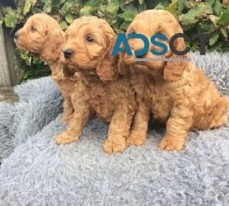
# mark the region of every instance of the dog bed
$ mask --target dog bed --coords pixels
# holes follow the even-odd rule
[[[20,101],[14,105],[0,103],[0,158],[1,162],[0,171],[0,206],[18,205],[104,205],[108,206],[123,205],[167,205],[177,206],[182,205],[213,205],[229,205],[229,126],[213,130],[190,132],[189,137],[184,149],[180,152],[166,152],[159,150],[158,144],[165,131],[164,127],[157,127],[149,131],[149,138],[144,146],[127,148],[122,154],[110,155],[103,152],[102,146],[107,134],[107,125],[98,120],[93,120],[85,127],[81,142],[57,146],[54,140],[56,135],[63,131],[66,126],[61,122],[62,110],[62,98],[57,87],[50,77],[29,81],[16,87],[15,92],[19,95]],[[229,85],[229,54],[212,52],[202,56],[198,53],[191,54],[193,62],[205,71],[209,77],[214,81],[221,92],[228,95]]]

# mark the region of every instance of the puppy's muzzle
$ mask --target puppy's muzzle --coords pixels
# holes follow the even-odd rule
[[[74,52],[74,51],[70,49],[67,49],[63,51],[65,59],[70,59],[72,56]]]

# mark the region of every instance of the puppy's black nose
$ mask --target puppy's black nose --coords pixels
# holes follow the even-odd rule
[[[16,40],[19,36],[19,33],[17,31],[14,35],[14,37]]]
[[[67,59],[71,58],[72,54],[73,56],[74,51],[70,49],[67,49],[63,51],[65,59]]]

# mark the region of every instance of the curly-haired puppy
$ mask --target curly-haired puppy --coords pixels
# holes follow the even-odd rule
[[[56,138],[56,142],[60,144],[64,144],[79,140],[83,129],[92,114],[110,123],[109,127],[108,136],[104,145],[104,150],[109,153],[122,152],[126,147],[126,139],[129,134],[131,124],[135,109],[135,101],[134,92],[130,85],[130,75],[122,76],[118,75],[118,58],[111,55],[115,40],[115,34],[113,30],[105,20],[90,16],[91,17],[82,17],[74,21],[66,30],[66,41],[63,50],[63,63],[78,73],[81,79],[75,86],[75,90],[73,99],[74,105],[74,117],[72,118],[66,131]]]
[[[227,115],[229,104],[228,98],[221,95],[214,85],[202,71],[194,66],[191,62],[185,61],[169,61],[165,62],[160,60],[154,61],[136,62],[133,57],[124,54],[120,63],[131,65],[133,76],[133,85],[137,94],[137,101],[139,106],[136,113],[131,133],[127,141],[131,145],[142,145],[146,139],[149,118],[151,113],[154,118],[162,122],[166,122],[166,133],[159,145],[161,149],[169,151],[182,149],[187,138],[189,129],[207,129],[216,128],[225,125],[227,121]],[[164,34],[168,39],[162,43],[169,45],[168,41],[174,34],[183,32],[179,24],[172,14],[167,11],[159,10],[148,10],[137,15],[127,29],[127,33],[139,33],[143,34],[150,39],[152,35],[160,33]],[[184,58],[187,56],[177,57],[169,48],[167,52],[164,56],[155,56],[149,51],[142,57],[147,58]],[[133,53],[143,48],[143,42],[138,39],[129,39],[130,46]],[[179,51],[183,51],[185,47],[184,38],[178,38],[175,42],[175,48]],[[150,50],[153,48],[160,52],[160,47],[150,45]]]
[[[64,110],[63,121],[68,122],[72,116],[73,112],[73,107],[71,101],[71,95],[74,85],[76,77],[75,77],[73,72],[70,72],[66,67],[64,71],[62,65],[58,63],[59,57],[62,51],[61,47],[64,42],[64,33],[58,23],[55,19],[45,14],[36,14],[30,17],[25,24],[20,30],[15,33],[15,42],[18,48],[23,50],[37,55],[49,65],[52,73],[52,77],[59,87],[64,98]]]

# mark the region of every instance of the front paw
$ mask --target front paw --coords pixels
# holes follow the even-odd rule
[[[147,138],[146,136],[141,134],[137,134],[131,133],[127,139],[127,145],[129,146],[133,145],[136,146],[140,146],[144,144]]]
[[[57,136],[55,140],[56,144],[68,144],[74,142],[76,142],[80,140],[80,137],[69,131],[66,131]]]
[[[115,139],[110,138],[110,139],[108,138],[105,142],[103,146],[104,151],[107,153],[113,154],[116,153],[124,151],[126,147],[127,147],[125,138]]]
[[[165,137],[160,141],[159,146],[161,150],[170,151],[174,151],[178,150],[176,151],[182,150],[184,145],[184,141],[177,141],[168,137]]]

